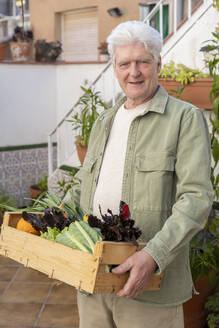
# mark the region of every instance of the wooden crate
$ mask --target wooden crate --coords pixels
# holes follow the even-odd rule
[[[137,250],[139,250],[146,245],[142,243],[137,247],[129,243],[121,242],[98,242],[95,247],[94,254],[90,254],[82,251],[73,249],[64,245],[54,242],[26,232],[21,231],[16,229],[16,224],[21,217],[21,213],[13,212],[5,212],[0,237],[0,254],[8,257],[31,268],[39,271],[47,275],[52,279],[56,279],[75,287],[76,289],[90,293],[112,293],[116,292],[122,288],[128,278],[128,273],[119,275],[114,274],[106,271],[109,265],[117,265],[122,263]],[[145,289],[148,290],[160,290],[161,282],[162,275],[154,275],[152,281]]]

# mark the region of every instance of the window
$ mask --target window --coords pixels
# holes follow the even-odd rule
[[[168,5],[163,5],[163,38],[164,38],[168,35],[169,31],[169,5],[167,4]],[[155,7],[156,3],[141,3],[139,4],[140,8],[140,19],[143,21],[152,10]],[[159,22],[160,16],[160,11],[158,11],[152,18],[150,21],[150,25],[154,28],[158,30],[160,33],[160,26]]]

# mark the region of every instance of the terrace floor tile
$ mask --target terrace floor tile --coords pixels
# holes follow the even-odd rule
[[[41,304],[27,304],[11,303],[7,304],[5,303],[1,303],[0,310],[0,327],[3,328],[20,327],[24,328],[29,327],[27,328],[32,327],[36,319],[41,307]]]
[[[10,265],[17,266],[21,266],[21,264],[7,257],[0,255],[0,265]]]
[[[16,281],[34,282],[40,282],[49,283],[51,284],[54,280],[49,278],[44,274],[36,270],[30,269],[32,268],[27,268],[23,267],[16,277]]]
[[[6,281],[11,281],[11,280],[14,276],[18,269],[18,267],[8,266],[1,266],[0,269],[0,280],[1,282]]]
[[[38,303],[42,304],[45,300],[47,296],[49,291],[50,285],[37,283],[33,284],[29,283],[30,284],[24,283],[13,283],[9,288],[2,299],[1,302],[6,303]]]
[[[48,298],[47,304],[51,304],[57,303],[62,304],[69,304],[67,303],[75,304],[77,303],[76,294],[76,289],[64,283],[60,283],[56,285],[55,284],[52,291]]]
[[[71,304],[46,304],[45,308],[41,316],[38,325],[36,326],[40,328],[55,327],[60,327],[67,328],[78,327],[79,323],[77,307],[77,305]]]

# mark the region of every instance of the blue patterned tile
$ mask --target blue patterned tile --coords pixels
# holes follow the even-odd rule
[[[23,198],[29,198],[29,186],[38,182],[42,178],[46,175],[48,175],[48,152],[47,148],[38,148],[36,149],[32,149],[12,151],[0,152],[0,183],[5,193],[11,194],[18,202],[18,206],[24,206],[28,201]],[[57,164],[56,157],[57,151],[58,150],[54,149],[54,168]]]

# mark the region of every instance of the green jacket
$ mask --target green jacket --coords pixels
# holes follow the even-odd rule
[[[154,258],[158,265],[159,271],[164,273],[161,290],[157,291],[146,291],[136,299],[155,306],[167,306],[182,303],[192,297],[193,287],[189,262],[189,242],[196,233],[203,228],[211,208],[213,196],[212,187],[210,180],[210,143],[208,129],[205,120],[201,111],[192,105],[169,96],[164,89],[160,86],[158,91],[143,114],[134,119],[130,127],[124,169],[122,192],[122,199],[130,206],[131,216],[135,219],[136,225],[143,231],[143,238],[147,243],[145,249]],[[103,112],[96,121],[91,134],[88,150],[83,167],[77,175],[78,183],[72,191],[76,201],[86,213],[92,213],[92,206],[94,194],[98,179],[105,146],[115,114],[118,109],[125,100],[124,98],[113,108]],[[65,201],[70,200],[67,194]],[[111,160],[116,160],[116,156]]]

